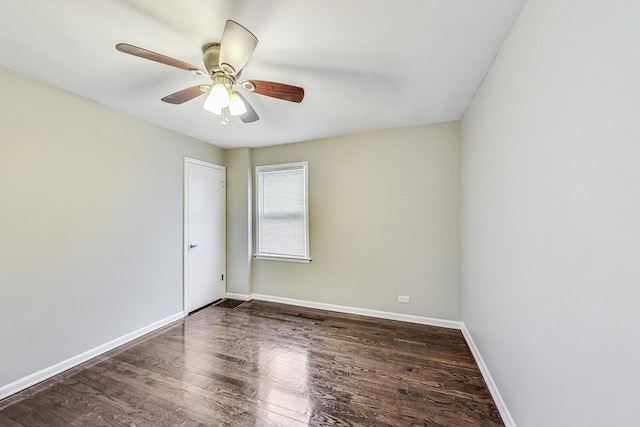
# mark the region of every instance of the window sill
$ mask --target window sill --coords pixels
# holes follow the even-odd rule
[[[307,264],[311,262],[311,258],[305,258],[291,257],[283,256],[269,255],[265,255],[255,254],[254,257],[259,260],[279,261],[284,262],[303,263],[307,263]]]

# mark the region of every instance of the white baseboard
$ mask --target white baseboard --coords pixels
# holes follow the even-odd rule
[[[184,312],[180,312],[134,331],[94,348],[65,360],[49,367],[26,376],[4,386],[0,387],[0,400],[41,382],[115,348],[171,323],[184,317]]]
[[[475,344],[471,335],[466,327],[466,325],[462,324],[461,331],[471,351],[488,388],[506,427],[517,427],[493,379],[488,368],[485,363],[481,355],[479,350]]]
[[[385,319],[402,321],[412,323],[457,329],[461,329],[463,325],[462,322],[407,314],[389,312],[353,307],[323,303],[281,297],[259,294],[252,294],[250,299],[280,303],[337,312],[349,314],[353,314]]]
[[[505,424],[506,427],[517,427],[482,357],[469,332],[463,322],[397,313],[323,303],[259,294],[248,294],[226,293],[227,298],[237,299],[247,301],[253,299],[350,314],[362,315],[372,317],[461,330]],[[99,346],[8,384],[0,387],[0,400],[41,382],[91,359],[184,317],[184,312],[180,312],[158,321]]]
[[[245,294],[233,293],[227,292],[226,294],[226,298],[235,299],[239,300],[248,301],[252,299],[252,296],[250,295]]]

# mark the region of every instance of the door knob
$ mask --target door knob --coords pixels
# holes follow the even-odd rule
[[[198,245],[196,244],[190,244],[189,247],[189,249],[197,248]]]

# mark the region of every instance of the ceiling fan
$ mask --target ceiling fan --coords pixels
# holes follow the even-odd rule
[[[196,85],[165,96],[162,101],[173,104],[181,104],[204,94],[209,93],[203,106],[206,110],[221,116],[221,124],[227,124],[230,116],[237,116],[245,123],[255,122],[260,118],[243,95],[235,90],[238,86],[250,92],[292,102],[300,103],[304,97],[304,88],[281,83],[259,80],[239,80],[240,76],[258,42],[257,38],[248,30],[232,20],[227,20],[220,43],[208,43],[203,46],[203,59],[205,70],[179,60],[129,44],[120,43],[115,46],[118,51],[192,72],[197,75],[207,76],[212,80],[211,84]]]

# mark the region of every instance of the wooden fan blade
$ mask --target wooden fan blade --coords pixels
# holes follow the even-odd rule
[[[234,75],[239,74],[242,69],[246,64],[254,50],[258,42],[257,38],[246,28],[234,21],[228,20],[223,31],[222,39],[220,45],[219,60],[220,66],[227,74]]]
[[[259,94],[284,100],[299,103],[304,99],[304,88],[280,83],[257,80],[251,80],[248,82],[254,86],[253,90],[249,89],[251,85],[244,85],[242,86],[252,91]]]
[[[246,113],[243,114],[239,116],[241,120],[245,123],[251,123],[256,121],[259,120],[259,117],[253,108],[242,94],[236,92],[237,94],[243,102],[247,110]]]
[[[187,63],[164,55],[125,43],[120,43],[116,45],[116,49],[121,52],[129,54],[157,62],[171,66],[191,72],[195,74],[208,76],[208,73],[200,68]]]
[[[173,104],[181,104],[185,102],[193,99],[209,91],[209,86],[205,85],[197,85],[182,90],[166,96],[160,100]]]

